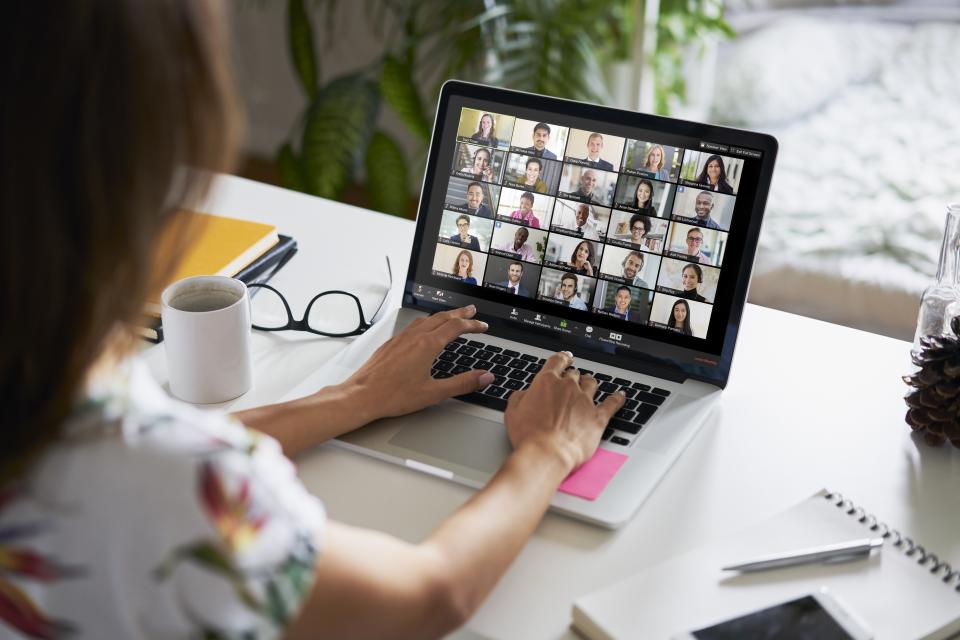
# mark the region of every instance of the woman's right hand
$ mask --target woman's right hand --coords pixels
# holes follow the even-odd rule
[[[567,352],[560,352],[549,358],[528,389],[511,394],[504,420],[510,440],[515,450],[525,446],[540,446],[564,460],[571,472],[592,457],[599,443],[603,431],[613,414],[623,406],[626,397],[618,393],[611,395],[596,406],[592,400],[599,383],[590,375],[581,376],[578,370],[572,369],[573,357]]]

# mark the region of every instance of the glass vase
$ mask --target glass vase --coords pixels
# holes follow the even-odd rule
[[[937,336],[950,331],[949,326],[951,318],[960,312],[960,287],[958,265],[960,257],[960,203],[948,204],[944,233],[941,248],[936,282],[924,290],[921,299],[916,332],[913,347],[914,354],[921,348],[920,339],[924,336]]]

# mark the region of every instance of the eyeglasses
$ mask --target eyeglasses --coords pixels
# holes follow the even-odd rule
[[[376,310],[368,323],[358,297],[352,293],[340,290],[330,290],[319,293],[310,300],[301,319],[296,320],[286,299],[278,290],[267,284],[250,284],[252,328],[263,331],[278,331],[291,330],[304,331],[319,335],[331,337],[343,337],[360,335],[372,327],[392,287],[393,281],[390,261],[388,256],[386,262],[389,284]]]
[[[644,231],[644,227],[640,226],[635,226],[631,228],[632,233],[633,232],[640,232]]]
[[[697,244],[701,244],[703,242],[703,238],[701,237],[691,237],[687,236],[687,242],[692,242]]]

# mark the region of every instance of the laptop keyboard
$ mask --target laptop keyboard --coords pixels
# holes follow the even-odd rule
[[[461,337],[447,344],[434,362],[431,373],[434,378],[445,378],[475,369],[490,371],[495,377],[494,382],[481,391],[466,394],[457,398],[501,410],[506,410],[506,401],[513,392],[527,388],[545,363],[546,359]],[[595,404],[600,402],[610,395],[621,389],[626,396],[625,405],[612,417],[601,439],[619,445],[629,445],[629,437],[638,434],[670,394],[668,390],[624,378],[616,377],[580,368],[580,374],[592,374],[599,384],[594,398]]]

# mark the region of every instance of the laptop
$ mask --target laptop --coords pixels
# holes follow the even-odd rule
[[[552,510],[612,529],[629,520],[705,422],[728,379],[777,149],[776,139],[764,134],[667,118],[451,80],[440,95],[401,305],[288,396],[304,395],[354,372],[378,346],[420,316],[473,303],[490,330],[484,335],[466,335],[447,345],[433,364],[432,375],[442,378],[479,367],[496,375],[490,387],[404,417],[382,420],[337,439],[335,445],[478,489],[490,479],[511,451],[502,420],[508,396],[528,385],[547,358],[560,349],[573,352],[577,367],[600,380],[596,400],[623,389],[628,400],[606,429],[599,447],[627,458],[600,494],[590,499],[560,491],[552,500]]]

